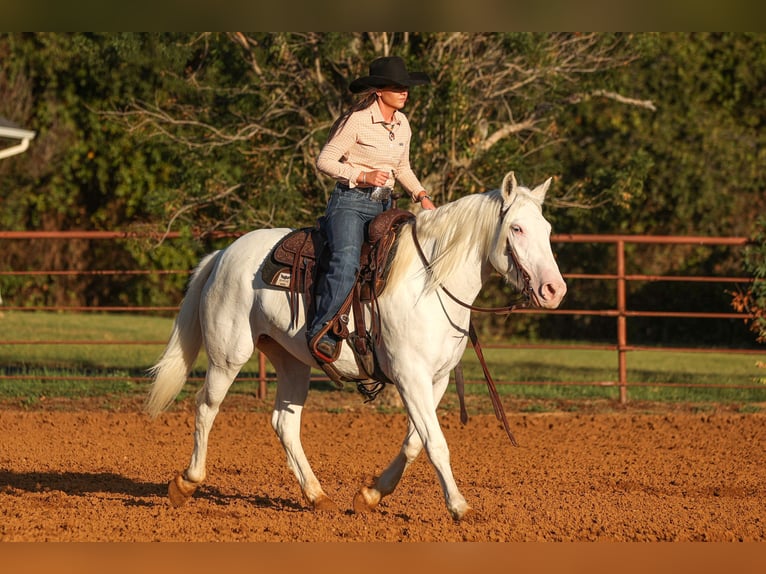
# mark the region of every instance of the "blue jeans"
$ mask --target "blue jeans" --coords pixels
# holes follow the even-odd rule
[[[357,189],[348,189],[341,186],[335,186],[326,209],[324,227],[331,255],[327,272],[320,276],[315,291],[316,303],[314,319],[307,329],[307,336],[310,341],[336,314],[355,284],[359,268],[361,250],[368,224],[371,220],[391,206],[391,200],[371,200],[369,194]]]

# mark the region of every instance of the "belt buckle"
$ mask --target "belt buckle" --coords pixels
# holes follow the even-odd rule
[[[375,187],[370,194],[370,199],[374,200],[385,201],[389,199],[391,194],[390,188],[384,187]]]

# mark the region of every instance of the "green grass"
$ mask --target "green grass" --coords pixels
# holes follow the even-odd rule
[[[124,368],[129,369],[149,365],[158,357],[162,350],[162,344],[150,345],[104,345],[116,341],[148,341],[165,342],[170,332],[173,319],[118,314],[19,312],[0,312],[0,364],[33,365],[37,367],[52,367],[98,369],[111,368]],[[94,341],[92,345],[7,345],[5,341]]]
[[[629,352],[627,356],[629,399],[675,401],[729,401],[762,402],[766,400],[766,386],[763,382],[764,370],[758,367],[758,358],[754,355],[721,352],[709,353],[674,352],[642,350]],[[616,351],[577,349],[485,349],[484,355],[493,379],[497,381],[529,382],[592,383],[587,385],[560,384],[508,385],[503,387],[503,391],[514,396],[553,399],[615,399],[619,397],[619,389],[615,386],[619,379],[618,368],[618,356]],[[473,352],[469,347],[464,358],[465,379],[483,381],[483,373]],[[758,388],[748,389],[739,386],[754,386]]]
[[[172,325],[172,318],[113,314],[80,313],[0,312],[0,398],[20,399],[32,403],[42,397],[84,397],[142,395],[147,391],[146,371],[160,355]],[[627,356],[629,386],[628,400],[708,402],[739,402],[753,410],[759,409],[758,403],[766,402],[766,386],[763,382],[764,369],[758,366],[759,356],[721,352],[706,354],[682,352],[632,351]],[[502,395],[528,399],[567,400],[618,399],[619,391],[616,386],[602,383],[615,383],[618,379],[617,352],[608,350],[495,348],[483,348],[494,381],[514,381],[522,384],[498,385]],[[464,357],[464,370],[468,394],[486,394],[482,370],[470,345]],[[254,392],[258,381],[238,381],[231,392]],[[240,378],[257,377],[257,356],[246,365]],[[10,344],[22,341],[44,341],[95,342],[90,344]],[[206,361],[202,352],[192,376],[203,377]],[[320,390],[333,389],[332,384],[319,382],[314,387]],[[187,385],[185,393],[193,393],[198,385]],[[111,342],[129,342],[121,344],[102,344]]]

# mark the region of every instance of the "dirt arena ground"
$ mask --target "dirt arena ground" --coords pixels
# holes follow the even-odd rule
[[[183,508],[172,508],[166,499],[167,481],[187,464],[192,446],[193,412],[188,400],[153,422],[140,413],[137,400],[108,405],[46,401],[31,409],[11,404],[0,405],[0,541],[138,541],[367,542],[676,541],[766,541],[766,414],[740,414],[733,409],[579,408],[576,412],[522,413],[509,404],[508,417],[520,447],[513,447],[492,414],[473,415],[464,427],[453,409],[439,414],[450,447],[454,473],[463,494],[478,513],[470,521],[457,523],[450,519],[433,469],[424,455],[408,470],[398,488],[374,513],[358,515],[351,513],[352,497],[366,475],[381,471],[397,451],[405,428],[405,415],[365,405],[357,395],[323,393],[346,402],[328,406],[309,402],[304,418],[303,437],[305,449],[324,488],[341,509],[338,513],[314,512],[307,507],[269,423],[268,405],[253,398],[227,398],[211,435],[207,482]]]

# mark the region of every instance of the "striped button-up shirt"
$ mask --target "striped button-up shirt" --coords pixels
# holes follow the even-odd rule
[[[408,120],[403,113],[395,110],[392,124],[385,123],[377,101],[368,108],[352,113],[345,124],[323,148],[317,160],[317,168],[322,172],[347,185],[352,188],[357,186],[362,171],[380,170],[390,172],[386,187],[393,187],[396,180],[407,191],[414,200],[417,194],[424,189],[410,166],[409,151],[412,132]]]

